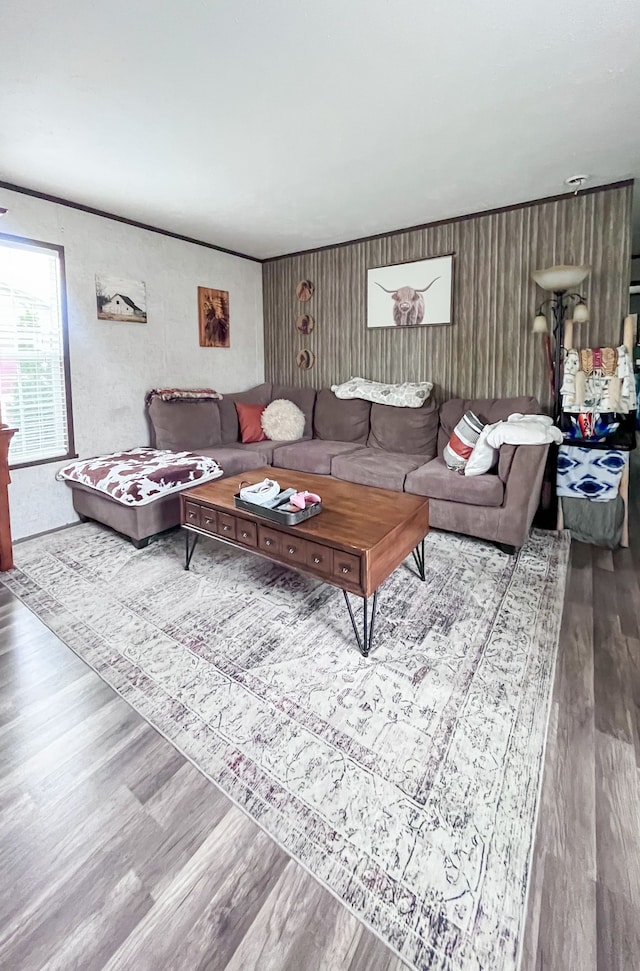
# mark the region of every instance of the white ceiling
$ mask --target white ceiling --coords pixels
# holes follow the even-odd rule
[[[596,186],[640,173],[640,3],[636,0],[294,0],[5,0],[0,4],[0,179],[63,197],[259,257],[270,256],[562,192],[564,177],[585,171]]]

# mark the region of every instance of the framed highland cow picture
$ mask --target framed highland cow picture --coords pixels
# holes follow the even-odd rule
[[[228,348],[230,343],[229,293],[218,289],[198,287],[199,336],[201,347]]]
[[[369,269],[367,273],[367,328],[397,328],[453,324],[453,283],[454,253],[449,255],[379,267]]]

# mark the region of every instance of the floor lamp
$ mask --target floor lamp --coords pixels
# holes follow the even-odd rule
[[[561,394],[565,319],[568,311],[573,308],[569,318],[575,323],[586,323],[589,319],[589,313],[584,297],[572,290],[586,279],[591,270],[590,266],[557,265],[544,269],[533,271],[532,278],[542,289],[552,292],[553,296],[542,302],[538,307],[533,325],[533,333],[544,333],[548,368],[553,397],[553,416],[555,423],[559,421],[561,410]],[[553,319],[552,332],[554,340],[554,347],[552,352],[549,328],[545,310],[551,313]]]

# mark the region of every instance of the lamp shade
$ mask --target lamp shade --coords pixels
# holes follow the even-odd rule
[[[586,323],[589,319],[589,311],[585,302],[581,300],[574,306],[572,318],[575,323]]]
[[[587,277],[591,270],[591,266],[585,265],[579,266],[558,265],[543,269],[532,271],[532,278],[542,288],[549,291],[564,291],[577,286]]]
[[[546,317],[542,314],[538,314],[534,319],[533,326],[533,333],[548,333],[548,326]]]

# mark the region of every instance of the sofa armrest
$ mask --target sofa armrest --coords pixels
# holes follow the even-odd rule
[[[509,476],[515,454],[517,448],[522,447],[511,444],[504,444],[499,448],[498,475],[501,481],[506,484]]]
[[[539,503],[549,445],[520,445],[518,446],[501,446],[501,460],[503,449],[513,449],[512,454],[505,454],[504,467],[510,463],[505,482],[505,496],[501,512],[498,530],[500,541],[518,547],[522,546],[526,540]]]

